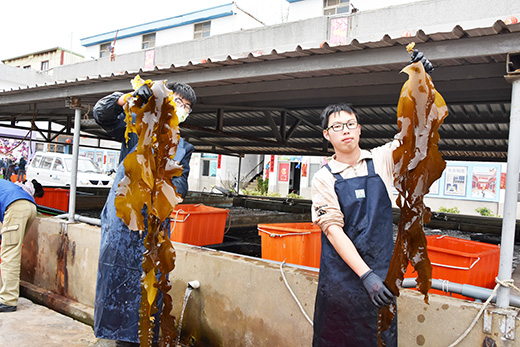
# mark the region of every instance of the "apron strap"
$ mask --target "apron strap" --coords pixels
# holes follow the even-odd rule
[[[374,165],[373,164],[373,160],[371,159],[365,159],[365,160],[367,164],[368,175],[374,175],[375,173]]]
[[[335,178],[337,180],[341,180],[343,179],[339,173],[332,173],[330,166],[327,164],[324,165]]]
[[[372,159],[365,159],[365,160],[367,164],[368,175],[374,175],[375,173],[375,171]],[[339,173],[332,173],[330,166],[327,164],[325,164],[324,167],[326,167],[336,179],[336,180],[340,180],[343,179]]]

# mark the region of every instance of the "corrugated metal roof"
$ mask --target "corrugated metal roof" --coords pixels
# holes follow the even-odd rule
[[[479,46],[484,39],[509,38],[520,43],[520,24],[507,25],[498,20],[492,27],[466,30],[457,25],[449,32],[426,34],[419,30],[414,37],[391,38],[387,34],[380,41],[359,43],[356,39],[347,45],[331,46],[325,42],[320,47],[308,48],[297,47],[291,51],[252,52],[220,58],[211,57],[201,62],[189,61],[184,65],[156,66],[153,70],[125,71],[9,90],[0,93],[0,120],[10,120],[15,113],[18,120],[29,119],[34,112],[27,105],[35,104],[40,117],[62,122],[71,114],[61,103],[66,94],[81,97],[84,104],[92,104],[109,90],[120,88],[138,74],[154,80],[166,78],[174,79],[178,76],[197,76],[197,82],[190,82],[196,91],[200,101],[182,128],[182,134],[194,144],[199,152],[231,153],[294,154],[318,155],[330,152],[322,136],[318,118],[321,111],[327,104],[342,101],[350,101],[359,114],[363,129],[361,147],[371,148],[391,140],[396,131],[396,107],[399,91],[404,79],[398,73],[404,64],[396,62],[330,66],[330,60],[321,62],[322,58],[347,59],[351,52],[369,55],[375,52],[383,57],[396,48],[401,50],[412,41],[438,55],[433,61],[436,69],[432,76],[437,88],[448,102],[450,115],[440,129],[441,137],[440,148],[446,159],[502,161],[506,159],[510,108],[510,85],[503,80],[507,50],[492,50]],[[443,55],[441,49],[457,50],[458,45],[448,46],[450,42],[474,45],[474,52],[453,52]],[[102,137],[103,132],[91,124],[85,124],[84,129]],[[292,69],[293,65],[313,62],[312,68]],[[273,64],[280,66],[275,73],[265,73]],[[265,112],[269,112],[275,123],[275,129],[269,123]],[[232,73],[238,68],[248,72],[247,76]],[[216,114],[224,114],[222,123],[218,125]]]

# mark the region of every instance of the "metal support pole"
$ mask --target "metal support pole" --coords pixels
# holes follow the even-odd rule
[[[236,194],[240,194],[240,181],[241,169],[242,153],[239,157],[238,169],[237,182],[237,189]]]
[[[68,219],[69,223],[73,223],[75,219],[76,196],[77,178],[78,159],[79,153],[80,130],[81,110],[82,109],[76,108],[75,111],[74,127],[73,148],[73,153],[71,173],[71,184],[70,189],[69,202]]]
[[[520,157],[520,77],[513,80],[512,89],[511,109],[509,133],[507,169],[506,180],[503,223],[502,228],[500,262],[498,277],[499,281],[511,280],[515,236],[516,218],[519,179]],[[501,308],[505,308],[509,307],[510,291],[509,287],[500,286],[497,292],[497,306]]]

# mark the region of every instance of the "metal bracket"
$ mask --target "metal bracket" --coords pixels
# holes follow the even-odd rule
[[[483,314],[483,325],[482,332],[488,335],[493,335],[492,326],[493,316],[496,315],[498,321],[500,332],[504,339],[514,341],[515,339],[515,329],[516,319],[518,312],[513,310],[497,311],[486,309]]]
[[[483,333],[491,335],[492,333],[492,321],[493,317],[492,312],[488,311],[490,310],[485,310],[483,314]]]
[[[514,340],[515,338],[515,325],[516,311],[514,314],[510,312],[505,315],[502,318],[500,322],[500,329],[504,337],[508,340]]]
[[[81,99],[77,97],[67,97],[65,101],[65,106],[72,109],[79,109],[84,108],[81,104]]]

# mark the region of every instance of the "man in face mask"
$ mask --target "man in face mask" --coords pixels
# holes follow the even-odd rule
[[[116,340],[116,346],[139,346],[138,329],[141,294],[140,278],[142,273],[141,261],[144,250],[143,240],[145,235],[131,231],[116,214],[115,201],[116,191],[119,183],[124,176],[125,170],[123,163],[124,158],[136,148],[139,139],[135,133],[130,133],[127,142],[125,138],[126,125],[123,107],[129,96],[119,92],[115,92],[98,101],[93,110],[93,114],[96,121],[113,139],[122,143],[120,153],[119,166],[110,192],[101,216],[101,241],[98,268],[95,303],[94,329],[96,337],[100,338]],[[173,91],[173,99],[176,104],[176,113],[180,123],[186,119],[196,101],[196,96],[192,88],[186,84],[173,82],[168,84],[167,88]],[[184,199],[188,189],[189,161],[194,150],[194,146],[180,138],[174,159],[182,164],[183,172],[181,176],[171,178],[176,190]],[[147,103],[153,93],[146,84],[130,95],[141,99],[142,103]],[[154,319],[158,321],[163,301],[158,300],[159,311]]]

